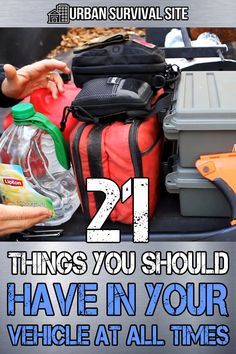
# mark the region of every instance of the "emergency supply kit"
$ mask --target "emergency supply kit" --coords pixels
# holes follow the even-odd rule
[[[30,106],[19,105],[13,108],[13,116],[8,116],[4,123],[6,131],[0,141],[2,174],[8,173],[5,168],[16,169],[28,193],[33,191],[41,195],[55,212],[55,218],[50,220],[47,225],[56,225],[69,220],[81,201],[83,215],[77,212],[75,217],[70,220],[70,229],[80,227],[95,215],[104,201],[104,195],[100,192],[87,192],[86,185],[87,178],[107,178],[112,180],[120,187],[132,177],[145,177],[149,179],[149,217],[154,217],[154,232],[164,232],[165,228],[174,232],[185,232],[190,229],[207,231],[222,225],[227,225],[229,217],[236,218],[234,177],[236,173],[234,148],[236,124],[236,107],[232,93],[236,79],[236,71],[210,70],[208,65],[201,72],[201,66],[196,69],[180,72],[175,66],[166,64],[164,52],[155,45],[138,40],[132,40],[121,34],[89,45],[75,52],[72,64],[72,72],[75,84],[66,81],[64,92],[57,101],[53,100],[48,90],[37,90],[26,100]],[[131,197],[123,203],[119,201],[109,216],[112,222],[121,222],[119,228],[132,223],[133,201]],[[70,157],[73,169],[72,174],[67,158],[67,149],[70,149]],[[40,117],[45,124],[40,124],[36,117]],[[7,203],[7,199],[2,193],[2,201]],[[161,180],[165,178],[166,192]],[[164,227],[157,225],[160,218]],[[50,121],[54,128],[48,129]],[[179,199],[173,198],[175,194],[179,194]],[[0,176],[2,182],[7,176]],[[157,203],[160,198],[161,208]],[[18,157],[16,151],[21,151]],[[174,153],[174,159],[169,158]],[[174,239],[174,234],[168,237]],[[174,219],[176,223],[169,222]],[[9,126],[14,120],[14,125]],[[55,187],[55,179],[58,183]]]
[[[138,177],[145,177],[149,178],[149,217],[153,217],[159,194],[159,180],[160,164],[163,140],[160,126],[155,114],[142,121],[138,119],[128,122],[116,122],[109,124],[102,125],[88,124],[81,122],[78,123],[71,135],[70,147],[72,160],[80,197],[84,211],[89,218],[93,217],[99,209],[104,199],[99,193],[86,192],[86,180],[88,177],[95,178],[108,178],[115,181],[120,187],[131,178]],[[129,224],[132,224],[132,198],[130,198],[124,203],[118,202],[110,216],[111,220]]]
[[[166,64],[164,53],[156,46],[142,41],[132,40],[122,35],[118,35],[111,38],[90,45],[76,52],[72,62],[72,70],[75,84],[82,88],[63,117],[62,124],[63,131],[69,111],[79,122],[70,137],[70,147],[72,160],[80,197],[83,209],[89,218],[93,217],[99,209],[104,199],[99,193],[87,193],[86,188],[86,181],[88,177],[99,178],[109,178],[121,186],[128,180],[135,177],[145,177],[149,179],[149,218],[153,216],[159,196],[159,179],[163,142],[163,136],[157,113],[168,108],[171,96],[170,91],[166,94],[163,89],[170,90],[171,85],[179,78],[180,73]],[[110,216],[111,220],[128,224],[132,224],[132,207],[133,201],[131,197],[124,203],[118,202]]]
[[[72,162],[83,209],[91,218],[101,206],[102,199],[98,196],[87,192],[85,184],[88,177],[106,177],[112,179],[119,185],[124,184],[130,177],[149,177],[150,189],[150,218],[154,213],[158,197],[158,185],[163,137],[162,131],[155,112],[160,109],[157,100],[163,91],[159,91],[159,87],[166,87],[171,74],[173,82],[178,77],[179,73],[166,66],[163,53],[155,46],[144,42],[139,43],[120,36],[116,36],[100,46],[92,46],[87,50],[83,50],[83,55],[94,55],[91,51],[103,52],[106,46],[105,57],[109,57],[108,52],[113,53],[109,68],[117,73],[116,66],[114,61],[121,62],[124,69],[124,75],[118,70],[119,76],[111,76],[106,65],[105,70],[110,75],[103,75],[98,78],[91,78],[86,71],[80,86],[75,93],[73,84],[66,83],[64,92],[55,105],[45,90],[36,91],[29,99],[30,103],[22,103],[13,108],[13,124],[5,132],[1,140],[1,162],[22,169],[22,177],[28,178],[21,183],[30,189],[29,184],[35,192],[48,197],[47,202],[53,201],[51,206],[55,211],[57,221],[65,222],[68,218],[58,211],[62,206],[59,202],[59,191],[66,187],[65,181],[70,179],[69,175],[60,179],[60,160],[65,156],[63,168],[67,161],[66,170],[70,168],[66,157],[66,149],[65,142],[58,128],[49,121],[59,125],[58,116],[63,116],[60,126],[66,140],[70,142]],[[132,197],[125,203],[118,203],[111,215],[111,220],[132,224]],[[74,193],[74,181],[71,180],[71,188],[64,197],[65,206],[64,215],[71,203],[71,210],[78,205],[72,198],[69,192]],[[12,198],[5,194],[2,199],[5,203],[22,205],[24,196]],[[136,75],[133,64],[134,50],[143,62],[143,68],[139,61],[141,74]],[[100,63],[101,57],[98,53],[92,62],[96,65],[96,60]],[[72,65],[75,82],[78,86],[76,71]],[[71,128],[74,123],[74,117],[78,120],[71,134]],[[147,66],[151,67],[150,76],[146,75]],[[10,115],[5,121],[5,127],[12,119]],[[140,80],[140,77],[147,79],[150,83]],[[52,220],[46,225],[55,225]],[[36,113],[34,108],[45,114]],[[73,63],[78,61],[77,54]],[[45,124],[40,125],[40,118]],[[59,161],[57,169],[54,164]],[[165,105],[160,107],[168,108],[165,101]],[[100,74],[96,67],[95,73]],[[10,150],[14,145],[14,151]]]

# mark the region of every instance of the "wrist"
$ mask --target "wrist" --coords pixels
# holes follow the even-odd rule
[[[16,99],[14,98],[9,96],[6,91],[4,83],[5,77],[0,76],[0,107],[9,107],[14,105],[20,102],[22,100]]]

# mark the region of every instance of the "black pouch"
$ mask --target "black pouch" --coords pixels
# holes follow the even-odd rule
[[[67,113],[65,112],[72,112],[72,115],[79,120],[95,123],[104,123],[116,120],[127,120],[132,117],[143,119],[151,110],[151,104],[153,96],[153,92],[149,84],[143,81],[130,78],[124,79],[117,77],[110,77],[108,78],[104,78],[91,80],[85,83],[82,89],[73,101],[71,106],[65,108],[63,120],[65,124]]]
[[[75,55],[72,61],[72,71],[75,83],[77,87],[83,87],[84,83],[92,79],[104,77],[117,76],[123,78],[131,77],[137,79],[148,82],[154,91],[155,90],[165,86],[165,78],[168,67],[165,61],[165,53],[153,44],[137,39],[129,39],[129,37],[125,35],[119,34],[101,41],[97,43],[93,43],[74,52]]]

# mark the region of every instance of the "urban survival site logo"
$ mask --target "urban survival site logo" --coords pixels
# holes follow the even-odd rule
[[[162,8],[158,6],[125,6],[103,7],[75,6],[71,6],[66,3],[58,3],[56,8],[47,13],[48,19],[47,24],[68,24],[72,21],[108,21],[106,20],[115,21],[189,21],[189,7],[179,6],[169,6]]]
[[[47,13],[48,19],[47,23],[50,24],[69,24],[70,22],[70,5],[69,5],[65,3],[61,3],[56,5],[56,8]]]

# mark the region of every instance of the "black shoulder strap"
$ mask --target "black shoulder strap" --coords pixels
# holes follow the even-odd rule
[[[91,131],[89,135],[87,148],[89,164],[90,172],[90,177],[93,178],[102,178],[104,177],[102,164],[102,154],[101,147],[103,128],[104,130],[105,126],[94,126]],[[102,204],[104,200],[104,194],[99,192],[95,192],[94,195],[97,209],[99,209]]]
[[[151,115],[156,114],[161,112],[165,113],[171,106],[174,102],[173,98],[174,96],[174,92],[172,91],[168,91],[159,97],[159,98],[157,102],[151,111],[149,115]]]
[[[176,88],[178,83],[181,76],[181,71],[177,65],[167,65],[165,76],[165,84],[163,87],[165,88],[165,92],[158,98],[157,102],[151,111],[150,114],[151,115],[159,113],[166,113],[167,111],[171,106],[174,102],[173,98],[175,89]]]

